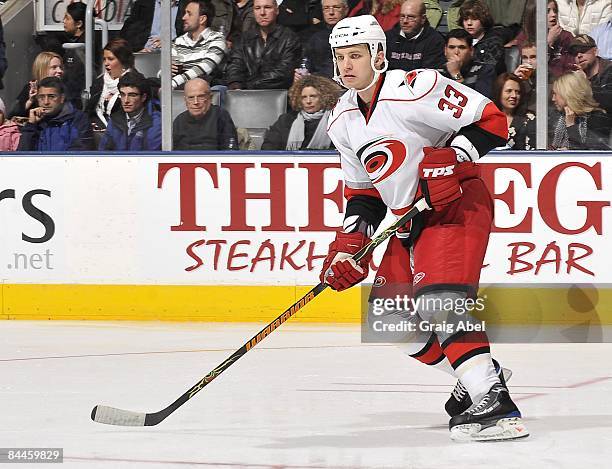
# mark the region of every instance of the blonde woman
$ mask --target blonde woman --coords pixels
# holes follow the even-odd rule
[[[280,116],[278,120],[274,123],[266,133],[261,150],[321,150],[333,148],[331,141],[327,133],[327,122],[331,110],[337,102],[339,87],[331,80],[321,76],[309,75],[295,83],[288,91],[290,104],[293,110]]]
[[[594,99],[590,83],[583,74],[571,72],[562,75],[553,82],[552,91],[552,101],[560,115],[555,127],[552,142],[552,149],[559,150],[605,150],[610,148],[609,143],[610,131],[612,127],[611,119]]]
[[[37,107],[36,95],[38,90],[38,82],[44,78],[49,77],[55,77],[62,78],[64,73],[64,65],[61,56],[54,52],[47,51],[43,51],[36,56],[32,66],[32,78],[23,88],[18,96],[9,117],[28,117],[29,111],[32,107]]]

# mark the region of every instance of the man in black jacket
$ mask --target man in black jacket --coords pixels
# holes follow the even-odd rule
[[[297,35],[286,27],[276,24],[279,11],[276,0],[254,0],[253,9],[257,27],[244,33],[241,42],[234,46],[229,64],[226,73],[227,82],[230,89],[288,89],[292,83],[294,70],[299,64],[302,52],[301,44]]]
[[[348,7],[347,0],[322,0],[322,5],[323,23],[315,25],[311,29],[312,32],[310,36],[304,43],[304,56],[308,59],[309,71],[311,73],[333,78],[333,62],[329,44],[329,36],[334,26],[348,14]],[[300,72],[296,71],[294,79],[301,78]]]
[[[130,43],[133,52],[158,50],[161,48],[160,29],[160,22],[161,0],[135,0],[130,9],[129,14],[125,20],[119,35]],[[178,14],[180,7],[184,7],[185,0],[173,0],[171,6],[171,13],[175,21],[175,30],[172,35],[172,39],[183,34],[182,15]]]
[[[420,68],[439,68],[445,63],[444,50],[444,37],[429,25],[426,15],[426,9],[422,0],[406,0],[401,7],[399,25],[387,33],[387,58],[389,62],[389,69],[400,69],[408,71]]]

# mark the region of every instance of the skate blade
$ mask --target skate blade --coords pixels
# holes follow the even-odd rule
[[[451,429],[451,440],[459,442],[484,441],[501,441],[519,439],[529,436],[529,432],[523,423],[521,418],[517,417],[500,419],[495,425],[482,429],[480,424],[473,424],[457,425]]]

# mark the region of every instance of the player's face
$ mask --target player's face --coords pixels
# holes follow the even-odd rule
[[[61,78],[64,72],[63,68],[63,64],[60,58],[54,57],[49,63],[47,71],[46,77],[56,77]]]
[[[350,88],[361,89],[366,88],[372,81],[374,77],[374,72],[371,66],[371,58],[368,46],[364,44],[337,48],[334,51],[340,76],[344,85]],[[375,64],[382,62],[380,52]]]
[[[325,23],[330,26],[334,26],[336,24],[347,15],[348,11],[347,5],[341,0],[323,0],[322,3],[323,18]]]
[[[516,81],[512,80],[507,80],[504,85],[502,89],[500,98],[500,102],[504,111],[514,112],[518,106],[521,98],[520,86]]]
[[[321,100],[321,95],[317,89],[313,87],[307,86],[302,90],[301,95],[301,100],[302,108],[305,112],[310,113],[314,113],[320,111],[322,107]]]
[[[276,0],[254,0],[253,7],[253,11],[256,22],[260,27],[267,27],[272,25],[276,23],[276,20],[279,13],[278,6]]]
[[[523,48],[521,52],[521,56],[522,64],[525,64],[530,65],[535,68],[536,68],[537,64],[536,55],[536,48],[534,47],[526,47],[528,48]]]
[[[556,4],[553,2],[549,2],[547,6],[547,20],[548,28],[551,28],[557,25],[558,19],[557,17],[558,15]]]
[[[407,35],[411,37],[417,34],[423,26],[426,16],[420,13],[420,4],[413,2],[406,2],[402,4],[400,14],[400,26],[402,31]]]
[[[474,38],[478,38],[484,33],[484,29],[480,20],[473,18],[468,18],[463,21],[463,26],[466,31]]]
[[[445,48],[445,55],[448,60],[460,60],[462,64],[469,63],[472,57],[472,48],[463,40],[455,38],[450,38]]]

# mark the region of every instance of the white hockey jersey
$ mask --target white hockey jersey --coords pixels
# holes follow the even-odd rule
[[[423,157],[423,146],[439,147],[447,145],[454,134],[462,128],[480,120],[487,105],[494,106],[489,99],[468,87],[446,78],[436,71],[423,69],[407,72],[400,70],[388,71],[379,78],[367,117],[362,114],[358,104],[356,90],[350,90],[342,96],[331,114],[328,123],[328,134],[339,152],[346,187],[357,191],[375,188],[386,205],[396,214],[402,214],[412,205],[418,186],[418,165]]]

